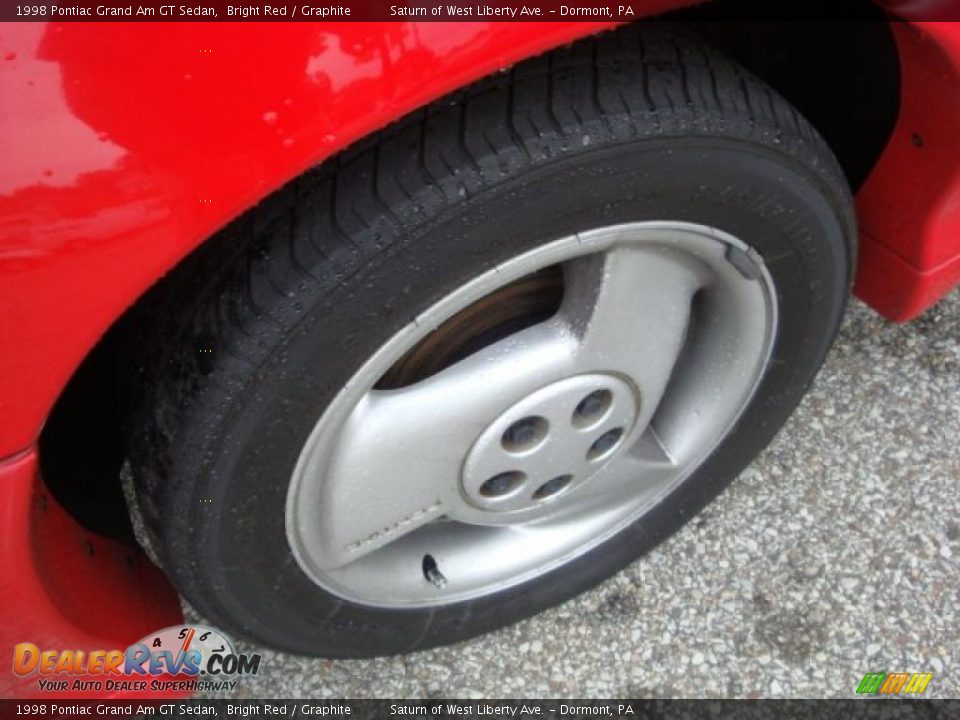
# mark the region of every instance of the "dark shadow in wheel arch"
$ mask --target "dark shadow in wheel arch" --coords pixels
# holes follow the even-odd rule
[[[898,117],[900,102],[900,64],[896,43],[886,14],[870,0],[779,0],[775,4],[765,0],[717,0],[663,16],[717,47],[773,87],[809,119],[836,153],[854,193],[863,184],[888,142]],[[846,17],[859,19],[816,23],[803,18],[827,18],[836,15],[841,3]],[[777,21],[748,20],[771,15],[771,4],[776,6]]]

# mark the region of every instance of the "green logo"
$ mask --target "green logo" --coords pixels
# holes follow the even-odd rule
[[[886,694],[890,695],[905,694],[920,694],[924,692],[933,677],[933,673],[915,673],[897,672],[891,673],[876,672],[872,673],[866,673],[856,690],[856,694]]]

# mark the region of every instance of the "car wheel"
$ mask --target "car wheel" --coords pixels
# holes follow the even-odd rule
[[[663,29],[630,28],[588,40],[523,64],[427,108],[301,177],[237,221],[158,288],[139,379],[144,391],[131,422],[131,465],[152,544],[176,587],[212,622],[280,649],[330,656],[372,656],[430,647],[487,632],[568,599],[612,575],[680,527],[723,489],[772,438],[808,387],[836,332],[849,289],[855,235],[850,193],[831,151],[795,109],[758,80],[708,47]]]

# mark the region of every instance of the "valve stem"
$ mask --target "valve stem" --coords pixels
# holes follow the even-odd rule
[[[432,555],[427,554],[423,556],[422,568],[424,577],[430,582],[438,588],[444,587],[447,583],[445,576],[441,573],[435,560]]]

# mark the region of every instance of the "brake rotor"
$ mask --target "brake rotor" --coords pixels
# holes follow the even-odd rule
[[[479,350],[523,329],[544,321],[557,312],[563,295],[563,274],[559,265],[549,267],[519,279],[484,297],[447,320],[405,355],[383,375],[375,387],[382,390],[404,387],[431,376]]]

